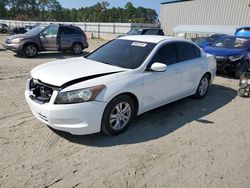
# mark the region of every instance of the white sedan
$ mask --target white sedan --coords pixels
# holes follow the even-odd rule
[[[110,135],[116,135],[125,131],[128,127],[131,120],[136,116],[150,110],[188,96],[194,95],[198,98],[204,97],[216,74],[216,63],[213,57],[206,54],[195,44],[189,41],[180,39],[161,36],[126,36],[111,41],[102,46],[84,57],[61,60],[41,65],[35,68],[31,72],[32,78],[27,81],[27,87],[25,93],[26,100],[34,116],[49,126],[55,129],[68,132],[75,135],[91,134],[102,131]]]

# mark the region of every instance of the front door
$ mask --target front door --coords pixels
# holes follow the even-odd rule
[[[159,106],[166,104],[170,102],[178,99],[183,94],[180,92],[182,83],[182,76],[181,72],[182,72],[180,64],[177,63],[177,54],[176,47],[174,43],[170,43],[162,46],[153,58],[149,66],[156,62],[163,63],[167,65],[167,70],[163,72],[154,72],[149,70],[145,71],[144,75],[143,84],[143,92],[142,103],[143,107],[146,111]]]
[[[42,32],[41,31],[40,38],[42,47],[46,50],[57,50],[58,48],[57,35],[59,26],[55,25],[52,25],[48,27]]]

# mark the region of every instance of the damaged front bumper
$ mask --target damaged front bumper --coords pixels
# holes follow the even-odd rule
[[[221,57],[215,56],[215,57],[217,64],[217,71],[224,72],[236,72],[236,71],[241,69],[244,62],[243,59],[242,59],[235,61],[229,61],[231,60],[227,57]]]

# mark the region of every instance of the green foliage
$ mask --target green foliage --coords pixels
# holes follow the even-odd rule
[[[124,8],[109,8],[110,5],[108,1],[103,1],[99,2],[93,6],[89,7],[84,7],[77,9],[67,9],[62,7],[60,3],[56,0],[0,0],[0,19],[11,19],[37,21],[58,21],[81,22],[119,22],[126,23],[124,22],[145,23],[154,23],[158,16],[155,10],[141,7],[135,8],[131,2],[127,3]]]

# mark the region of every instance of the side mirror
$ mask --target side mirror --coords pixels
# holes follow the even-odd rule
[[[150,70],[157,72],[163,72],[167,70],[167,65],[166,65],[162,63],[160,63],[156,62],[152,64],[150,68]]]

